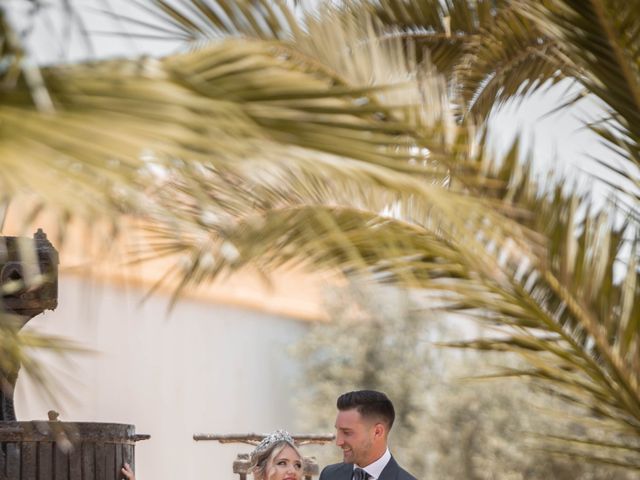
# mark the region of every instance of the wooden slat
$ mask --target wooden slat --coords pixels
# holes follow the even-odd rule
[[[7,443],[6,460],[6,475],[8,479],[17,480],[20,478],[20,457],[21,455],[20,444],[14,443]]]
[[[54,476],[55,480],[68,480],[69,460],[68,455],[57,446],[54,446]]]
[[[121,478],[120,473],[120,471],[122,467],[124,462],[123,459],[123,452],[124,446],[119,444],[114,446],[116,447],[115,454],[115,463],[117,471],[116,474],[116,478],[119,479]]]
[[[95,480],[107,480],[105,466],[105,445],[100,443],[95,445]]]
[[[123,463],[128,463],[134,471],[135,473],[135,466],[134,447],[131,445],[124,445],[122,446],[123,452]]]
[[[3,444],[0,444],[0,478],[1,480],[5,480],[6,476],[6,453],[5,455],[6,447],[6,443],[1,443]]]
[[[69,455],[69,480],[82,480],[82,456],[81,445],[75,445]]]
[[[95,449],[94,444],[90,443],[84,442],[81,447],[82,459],[82,469],[83,475],[82,480],[95,480]]]
[[[34,442],[24,442],[22,445],[22,456],[21,454],[22,471],[21,480],[37,480],[37,444]]]
[[[116,477],[116,473],[118,469],[116,465],[116,445],[112,443],[105,445],[105,475],[107,480],[112,480]]]
[[[52,442],[39,442],[37,450],[38,462],[38,480],[52,480],[52,470],[53,464],[52,451],[54,447]]]

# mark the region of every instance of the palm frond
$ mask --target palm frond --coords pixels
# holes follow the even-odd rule
[[[467,0],[449,0],[445,1],[431,0],[422,1],[410,0],[365,0],[359,3],[366,5],[375,12],[384,24],[397,26],[403,29],[409,29],[417,27],[428,31],[462,37],[478,33],[480,29],[491,23],[496,10],[504,7],[509,2],[501,1],[482,0],[471,2]],[[356,3],[355,9],[360,9],[360,5]]]
[[[564,54],[567,69],[575,71],[577,76],[590,93],[598,97],[611,110],[611,117],[595,130],[609,144],[618,150],[621,159],[635,166],[634,172],[622,176],[622,181],[631,181],[637,191],[640,184],[640,147],[640,40],[637,34],[637,19],[640,12],[640,3],[614,0],[595,0],[583,1],[563,0],[565,1],[517,2],[519,10],[534,21],[548,37],[557,39],[557,44]],[[612,169],[613,174],[620,173]]]
[[[466,46],[466,55],[459,63],[456,72],[459,78],[459,87],[465,110],[474,116],[485,120],[492,111],[511,99],[523,99],[540,89],[552,85],[571,73],[562,69],[563,59],[554,39],[544,36],[536,24],[511,7],[506,7],[498,10],[492,21],[485,26]]]
[[[381,219],[377,215],[352,209],[323,207],[301,206],[270,210],[261,216],[249,217],[233,224],[216,228],[216,233],[206,238],[191,235],[181,223],[183,236],[178,241],[168,230],[176,225],[151,226],[150,232],[155,240],[155,253],[182,254],[188,269],[176,272],[182,285],[195,284],[214,278],[227,271],[241,268],[249,264],[268,270],[282,266],[291,267],[299,265],[317,270],[331,270],[337,268],[354,273],[366,271],[373,275],[377,271],[389,280],[401,278],[409,285],[422,276],[454,276],[459,269],[456,265],[427,252],[447,248],[435,237],[426,233],[421,236],[412,235],[414,229],[391,219]],[[382,252],[395,251],[398,256],[395,260],[381,257]],[[363,235],[367,228],[374,228],[381,235]],[[259,245],[254,242],[257,234],[264,240]],[[379,243],[386,239],[385,247]]]
[[[141,23],[136,16],[127,16],[106,10],[107,15],[130,23],[134,29],[130,34],[144,37],[150,34],[158,34],[158,38],[172,37],[196,44],[207,42],[213,38],[239,36],[267,40],[275,39],[287,40],[300,31],[300,27],[292,9],[282,0],[215,0],[211,1],[195,0],[185,0],[179,3],[162,0],[133,0],[132,4],[149,20]]]
[[[564,73],[560,67],[561,57],[552,39],[545,37],[532,21],[522,15],[507,2],[457,0],[444,2],[437,1],[419,2],[404,0],[379,1],[369,0],[350,8],[360,16],[363,5],[373,12],[380,25],[379,30],[384,37],[401,38],[409,50],[416,50],[420,61],[425,53],[439,71],[447,75],[453,90],[459,92],[459,100],[462,113],[472,112],[474,116],[485,119],[492,109],[513,98],[523,98],[541,88],[562,78]]]
[[[378,21],[378,28],[381,38],[402,39],[406,49],[415,51],[418,62],[428,59],[439,71],[450,78],[466,52],[466,45],[474,39],[483,25],[490,22],[492,15],[490,2],[479,2],[457,1],[449,2],[429,1],[425,2],[389,1],[382,2],[369,0],[364,0],[345,6],[356,16],[362,15],[363,8],[371,12]]]
[[[1,116],[6,139],[1,146],[7,166],[3,178],[7,192],[15,191],[19,185],[36,192],[48,192],[51,205],[70,197],[62,187],[54,193],[43,187],[53,182],[79,190],[91,200],[85,204],[97,206],[123,202],[129,192],[120,188],[115,193],[110,185],[135,183],[148,164],[141,156],[176,156],[225,164],[258,155],[267,140],[337,155],[362,162],[388,166],[395,170],[422,174],[428,171],[421,163],[410,163],[425,155],[415,151],[416,137],[405,134],[413,129],[400,118],[390,121],[398,107],[381,105],[366,87],[350,87],[324,71],[306,63],[285,45],[229,40],[192,53],[159,60],[133,61],[118,60],[92,65],[44,69],[42,73],[56,113],[41,112],[32,105],[29,86],[20,83],[0,96],[4,106]],[[444,151],[441,139],[431,142],[422,140],[434,154]],[[128,207],[141,200],[135,194]],[[431,106],[435,110],[442,109],[435,100]],[[32,162],[21,162],[25,155],[31,157]],[[90,178],[102,178],[100,183],[91,182]],[[236,142],[238,137],[246,139],[243,143]]]

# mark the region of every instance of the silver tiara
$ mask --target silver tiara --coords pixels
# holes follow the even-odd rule
[[[267,450],[272,444],[283,442],[283,441],[293,445],[295,444],[293,437],[286,431],[281,429],[275,431],[267,436],[259,443],[251,454],[251,458],[255,459],[258,454]]]

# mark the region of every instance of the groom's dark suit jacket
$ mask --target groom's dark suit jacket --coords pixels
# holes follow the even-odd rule
[[[330,465],[323,469],[318,480],[351,480],[353,473],[353,464],[343,463]],[[416,478],[400,467],[393,457],[392,457],[382,472],[378,480],[417,480]]]

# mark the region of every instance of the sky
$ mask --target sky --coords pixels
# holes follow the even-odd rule
[[[567,80],[557,85],[543,89],[520,102],[512,102],[495,112],[492,119],[493,136],[492,141],[497,152],[505,152],[511,145],[515,138],[519,136],[524,151],[530,151],[533,157],[535,170],[543,179],[548,172],[553,172],[566,178],[571,187],[573,183],[581,191],[596,188],[598,194],[606,194],[607,190],[603,185],[595,187],[592,175],[597,174],[606,175],[603,168],[593,161],[592,157],[606,158],[610,154],[595,134],[586,128],[585,124],[600,118],[603,112],[594,99],[586,98],[574,106],[555,111],[579,91],[578,86]]]

